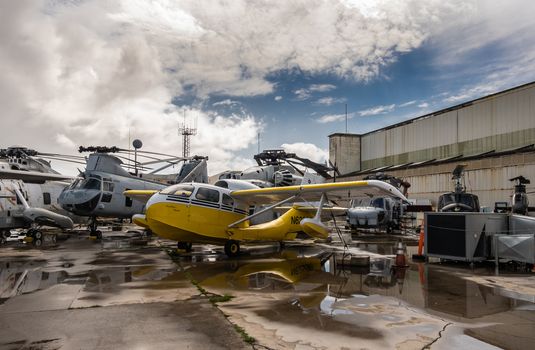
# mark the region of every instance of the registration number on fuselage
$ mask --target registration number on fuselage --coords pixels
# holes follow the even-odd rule
[[[305,217],[303,216],[292,216],[291,219],[291,224],[294,225],[299,225],[301,222]]]

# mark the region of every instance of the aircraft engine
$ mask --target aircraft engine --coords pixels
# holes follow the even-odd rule
[[[276,171],[273,175],[273,180],[274,184],[278,187],[283,186],[289,186],[295,184],[296,180],[297,180],[295,175],[290,172],[289,170],[284,169],[282,170]]]

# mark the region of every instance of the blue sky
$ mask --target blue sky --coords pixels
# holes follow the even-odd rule
[[[285,1],[131,0],[21,0],[0,2],[0,63],[5,69],[0,78],[0,97],[3,147],[20,143],[43,151],[73,154],[79,145],[115,145],[126,148],[134,137],[142,139],[146,150],[180,154],[182,145],[177,129],[185,113],[188,124],[197,126],[199,132],[192,140],[192,153],[210,156],[209,173],[252,166],[257,147],[257,134],[261,133],[261,148],[284,148],[317,161],[326,161],[329,134],[345,131],[345,103],[348,107],[348,131],[352,133],[366,132],[535,80],[535,2],[526,0],[498,1],[466,0],[289,0]]]

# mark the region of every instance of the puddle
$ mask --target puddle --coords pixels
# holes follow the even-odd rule
[[[340,337],[336,342],[354,342],[356,338],[363,341],[362,346],[372,348],[380,342],[381,347],[392,348],[407,340],[421,348],[437,335],[450,319],[466,323],[485,321],[495,323],[501,316],[515,312],[533,312],[535,305],[527,295],[508,293],[491,283],[487,285],[465,278],[472,270],[412,262],[407,268],[394,268],[394,259],[372,255],[368,266],[350,268],[341,264],[342,256],[323,246],[290,244],[281,252],[275,245],[247,247],[243,257],[228,260],[219,246],[195,245],[193,252],[175,257],[176,264],[168,258],[165,249],[174,249],[174,243],[166,241],[150,241],[148,246],[133,246],[134,238],[114,233],[114,237],[106,237],[99,245],[82,237],[63,242],[58,249],[44,251],[9,248],[0,259],[0,304],[0,310],[19,310],[25,302],[28,310],[40,310],[42,300],[57,299],[51,307],[76,308],[186,299],[198,296],[199,292],[191,283],[191,279],[210,292],[234,295],[235,299],[221,305],[239,312],[245,312],[266,328],[277,329],[287,341],[297,341],[299,334],[306,339],[311,337],[311,343],[329,347],[337,344],[325,343],[333,333]],[[368,242],[356,241],[352,244],[362,249],[386,255],[394,254],[397,240],[378,237]],[[23,296],[36,296],[35,304],[29,303]],[[485,276],[487,270],[481,269],[474,274]]]

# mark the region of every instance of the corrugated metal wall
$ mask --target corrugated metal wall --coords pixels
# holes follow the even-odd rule
[[[423,118],[404,125],[363,135],[361,141],[361,160],[363,164],[362,169],[374,166],[388,165],[406,161],[417,161],[438,158],[444,158],[461,154],[468,155],[493,150],[502,150],[523,145],[532,141],[535,136],[535,84],[529,86],[490,97],[480,101],[476,101],[471,105],[444,113]]]
[[[494,203],[498,201],[510,201],[514,185],[509,179],[521,175],[531,180],[531,184],[527,185],[527,192],[535,192],[535,152],[527,152],[516,154],[512,154],[495,157],[464,161],[462,163],[466,165],[465,176],[465,185],[469,192],[478,195],[482,206],[494,207]],[[453,162],[442,164],[425,166],[392,171],[386,171],[391,175],[402,178],[410,183],[409,198],[422,199],[430,199],[435,206],[439,195],[453,190],[452,171],[458,163]],[[530,202],[530,206],[535,206],[535,193],[528,195]],[[363,175],[355,177],[343,178],[339,181],[357,180],[362,179]]]

